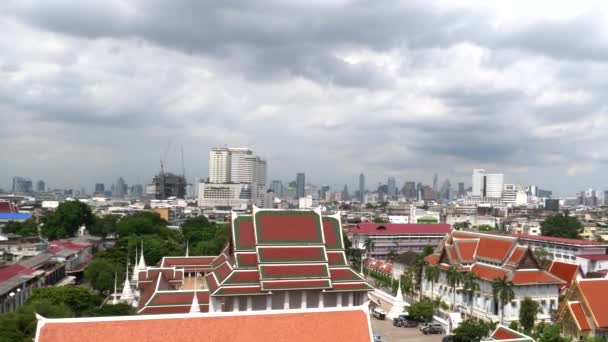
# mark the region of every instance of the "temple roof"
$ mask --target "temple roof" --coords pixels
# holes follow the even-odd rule
[[[229,246],[212,262],[213,271],[205,277],[212,295],[230,295],[253,294],[263,294],[273,290],[317,289],[331,291],[343,291],[347,288],[354,290],[368,290],[372,289],[359,274],[349,269],[344,250],[342,230],[339,215],[322,217],[320,210],[290,210],[260,209],[254,207],[252,215],[239,215],[233,212],[232,221],[232,239]]]
[[[352,342],[369,342],[372,338],[372,332],[368,314],[364,308],[336,308],[324,309],[287,310],[248,312],[202,313],[167,315],[140,315],[136,316],[50,319],[39,317],[36,342],[70,342],[93,341],[116,342],[171,342],[195,340],[245,342],[288,341],[297,342],[342,340]]]
[[[456,267],[462,271],[471,272],[488,281],[505,277],[516,285],[553,284],[561,285],[567,283],[559,277],[541,269],[531,251],[528,247],[518,245],[517,238],[509,236],[459,231],[453,231],[440,245],[433,254],[425,258],[425,262],[436,265],[444,271],[452,267]]]

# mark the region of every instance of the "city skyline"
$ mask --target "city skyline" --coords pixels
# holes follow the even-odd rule
[[[13,175],[44,179],[49,186],[90,186],[97,182],[109,183],[122,176],[128,183],[145,184],[159,168],[159,160],[169,140],[183,145],[189,178],[205,177],[208,167],[204,151],[215,145],[250,146],[272,165],[271,178],[286,180],[301,169],[312,182],[356,185],[356,175],[363,170],[369,185],[393,176],[400,182],[410,179],[428,181],[435,172],[456,182],[467,179],[472,168],[499,170],[513,183],[540,184],[563,195],[587,188],[607,189],[604,179],[606,129],[603,70],[608,66],[604,58],[605,10],[596,2],[561,3],[539,1],[525,6],[508,3],[392,2],[330,1],[251,6],[246,2],[205,4],[192,1],[172,2],[170,11],[160,2],[131,1],[128,6],[116,1],[87,4],[5,1],[0,4],[0,17],[6,34],[0,36],[0,74],[6,81],[0,89],[0,118],[9,124],[0,127],[0,145],[12,147],[1,151],[4,163],[0,171],[1,188],[7,188]],[[167,159],[168,170],[181,172],[180,155],[174,147]],[[225,13],[231,13],[244,20],[226,20]],[[319,17],[327,19],[317,25],[309,25]],[[360,26],[375,28],[361,34]]]

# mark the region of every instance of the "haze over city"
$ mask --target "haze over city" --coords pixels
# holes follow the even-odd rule
[[[188,178],[207,177],[207,150],[222,145],[251,147],[268,161],[270,179],[294,180],[296,172],[305,171],[310,182],[355,187],[358,174],[364,171],[371,186],[393,175],[400,184],[409,179],[430,183],[434,172],[455,182],[468,181],[473,167],[504,173],[509,183],[539,184],[561,196],[591,187],[603,189],[608,118],[604,97],[606,65],[606,10],[599,1],[561,2],[548,1],[457,4],[445,1],[289,1],[174,2],[117,0],[91,3],[64,1],[3,1],[0,5],[0,21],[4,32],[0,37],[0,116],[5,124],[0,126],[1,156],[5,161],[0,169],[0,188],[10,189],[11,177],[18,175],[45,180],[51,187],[92,187],[95,182],[113,183],[120,175],[130,183],[146,183],[159,170],[159,159],[170,140],[173,144],[166,160],[169,170],[181,170],[179,146],[183,144]]]

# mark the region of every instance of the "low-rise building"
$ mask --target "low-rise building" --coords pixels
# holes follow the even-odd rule
[[[608,279],[580,279],[575,282],[571,291],[569,291],[561,306],[559,315],[562,320],[563,334],[574,338],[578,340],[582,340],[588,336],[596,336],[602,338],[608,338],[608,302],[606,299],[606,292],[608,289]]]
[[[607,254],[608,246],[608,242],[599,242],[584,240],[560,238],[543,236],[539,236],[523,234],[514,235],[519,238],[519,243],[525,246],[528,246],[534,250],[537,249],[543,249],[549,253],[553,260],[557,260],[571,262],[577,261],[577,255],[596,255],[598,254],[603,255]]]
[[[583,274],[602,272],[608,271],[608,254],[582,254],[576,256],[576,263],[581,267]]]
[[[379,259],[385,259],[390,251],[394,251],[398,254],[404,253],[409,251],[420,252],[427,246],[437,247],[448,233],[452,232],[449,224],[398,224],[384,223],[380,224],[372,223],[359,223],[353,228],[349,229],[348,233],[351,237],[353,248],[366,249],[366,243],[370,239],[372,247],[367,257]]]
[[[446,303],[453,303],[462,312],[470,314],[479,319],[494,321],[499,321],[503,315],[503,309],[493,294],[493,281],[501,277],[513,282],[514,299],[504,307],[504,319],[506,323],[519,320],[519,311],[523,298],[529,297],[538,302],[539,306],[538,320],[547,321],[551,319],[552,312],[558,308],[559,288],[567,282],[546,271],[542,270],[530,248],[519,244],[516,237],[510,236],[458,231],[453,231],[439,246],[436,251],[425,259],[428,264],[435,265],[440,269],[446,271],[452,267],[462,272],[471,272],[479,277],[479,292],[472,296],[464,292],[461,284],[456,287],[456,295],[452,291],[452,287],[448,284],[446,272],[442,272],[438,281],[433,283],[424,281],[423,292],[431,298],[439,298]]]

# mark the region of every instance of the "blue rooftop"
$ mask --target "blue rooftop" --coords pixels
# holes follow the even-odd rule
[[[28,213],[0,213],[0,220],[9,220],[7,221],[14,220],[26,220],[30,218],[31,218],[32,215]]]

